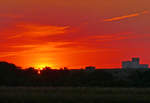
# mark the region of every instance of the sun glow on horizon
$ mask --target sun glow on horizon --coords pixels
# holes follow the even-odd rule
[[[43,68],[47,67],[51,67],[52,69],[53,66],[49,64],[35,64],[34,67],[36,69],[43,70]]]

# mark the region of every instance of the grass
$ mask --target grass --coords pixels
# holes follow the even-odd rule
[[[0,87],[0,103],[150,103],[150,88],[103,88],[93,87],[79,88],[81,87],[75,88],[63,87],[59,88],[47,87],[34,87],[36,88],[30,87]]]

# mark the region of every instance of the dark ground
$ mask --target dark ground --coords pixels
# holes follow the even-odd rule
[[[150,103],[150,88],[108,88],[90,87],[74,87],[76,88],[68,87],[61,87],[57,88],[53,87],[0,87],[0,103]]]

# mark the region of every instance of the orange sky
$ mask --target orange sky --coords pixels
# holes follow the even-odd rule
[[[79,68],[84,67],[90,65],[95,66],[99,68],[109,68],[120,67],[122,59],[123,60],[129,59],[133,56],[137,56],[142,58],[142,63],[146,63],[150,64],[150,59],[149,54],[150,50],[149,46],[150,42],[150,19],[149,21],[150,15],[150,0],[85,0],[87,1],[81,0],[29,0],[6,0],[4,1],[0,1],[0,55],[0,61],[7,61],[15,64],[24,68],[28,67],[33,66],[37,68],[40,67],[49,66],[53,68],[67,67],[72,68]]]

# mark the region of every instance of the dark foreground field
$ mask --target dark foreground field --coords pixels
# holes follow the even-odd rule
[[[0,103],[150,103],[150,88],[91,88],[58,88],[38,87],[40,88],[17,87],[11,88],[13,87],[0,87]]]

